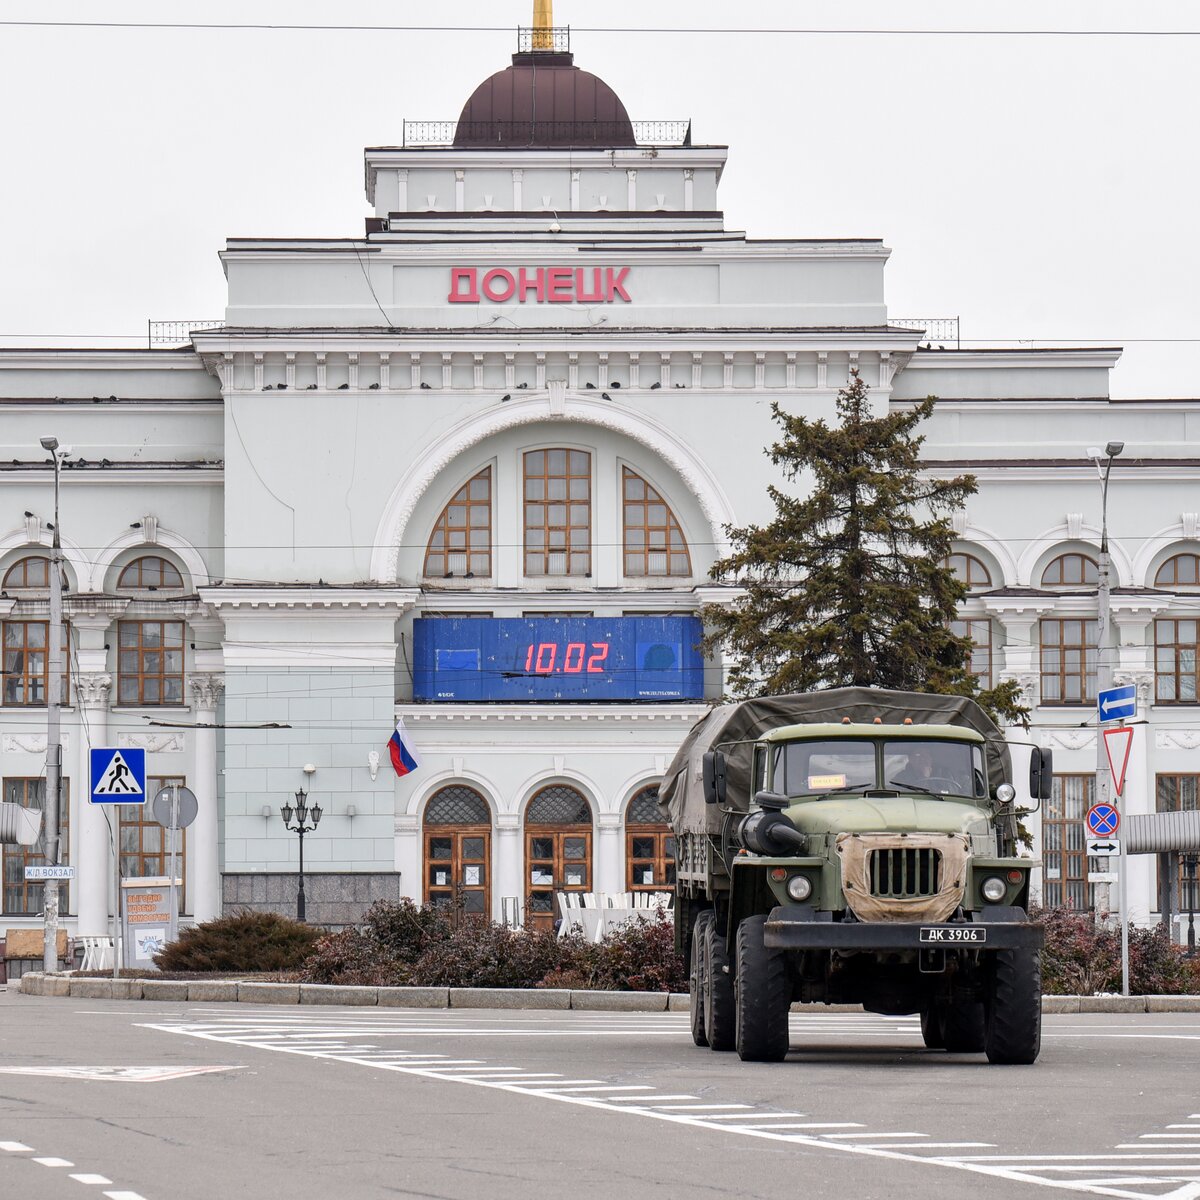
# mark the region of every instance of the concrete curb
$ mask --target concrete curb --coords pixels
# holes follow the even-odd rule
[[[196,981],[80,978],[70,975],[27,972],[11,987],[17,994],[97,1000],[139,1000],[296,1005],[372,1006],[417,1009],[518,1009],[635,1012],[689,1011],[689,996],[685,993],[528,989],[345,986],[227,980]],[[1200,995],[1136,996],[1101,995],[1097,996],[1043,996],[1043,1011],[1046,1015],[1113,1013],[1200,1013]],[[861,1005],[795,1005],[792,1012],[861,1013]]]

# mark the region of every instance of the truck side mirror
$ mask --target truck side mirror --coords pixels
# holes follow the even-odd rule
[[[724,804],[726,797],[726,759],[723,753],[715,750],[703,754],[703,788],[705,801],[709,804]]]
[[[1030,796],[1036,800],[1048,800],[1052,797],[1053,775],[1053,752],[1048,748],[1034,747],[1031,754],[1030,763],[1029,788]]]

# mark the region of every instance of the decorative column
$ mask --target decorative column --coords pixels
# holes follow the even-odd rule
[[[594,886],[597,891],[613,893],[624,892],[625,886],[623,874],[624,859],[621,842],[623,822],[621,813],[601,813],[597,819],[597,849],[594,866],[595,882]]]
[[[493,918],[499,920],[505,919],[505,900],[516,899],[516,912],[523,917],[525,901],[528,890],[524,876],[520,815],[513,813],[499,813],[496,817],[496,836],[493,857],[493,869],[496,885],[493,901]],[[511,911],[507,914],[510,921],[514,918]]]
[[[217,707],[224,687],[224,677],[213,674],[194,674],[188,679],[195,702],[195,758],[193,790],[197,796],[198,810],[194,831],[195,878],[192,890],[192,905],[194,917],[197,924],[220,916],[221,906],[219,863],[216,731],[215,727]]]
[[[104,747],[108,742],[108,705],[113,676],[105,672],[77,673],[73,681],[80,713],[79,795],[76,809],[79,819],[77,867],[78,932],[80,936],[103,936],[110,932],[109,920],[113,865],[106,808],[113,825],[113,839],[119,840],[119,807],[93,805],[87,792],[90,787],[90,748]]]

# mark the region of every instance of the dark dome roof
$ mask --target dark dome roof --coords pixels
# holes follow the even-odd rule
[[[571,53],[538,51],[514,54],[512,66],[491,76],[476,88],[461,112],[454,141],[454,146],[515,148],[580,146],[631,147],[637,143],[626,109],[613,90],[599,78],[574,66]]]

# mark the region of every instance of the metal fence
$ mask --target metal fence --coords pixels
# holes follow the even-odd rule
[[[523,53],[534,51],[550,51],[562,53],[570,52],[570,26],[557,26],[549,29],[534,27],[518,27],[518,52]]]
[[[190,340],[192,331],[219,329],[225,324],[220,318],[209,320],[179,321],[161,321],[147,320],[147,337],[148,347],[163,346],[175,346],[187,344]]]
[[[959,317],[952,318],[889,318],[889,326],[925,331],[921,343],[944,348],[952,344],[955,349],[960,348]]]
[[[461,129],[464,140],[473,146],[492,144],[501,147],[542,144],[606,147],[626,136],[626,124],[619,122],[590,121],[586,122],[569,121],[485,121],[461,123],[453,120],[407,121],[403,121],[402,144],[404,148],[424,146],[451,146]],[[691,144],[691,124],[689,120],[631,121],[636,144],[640,146],[687,146]]]

